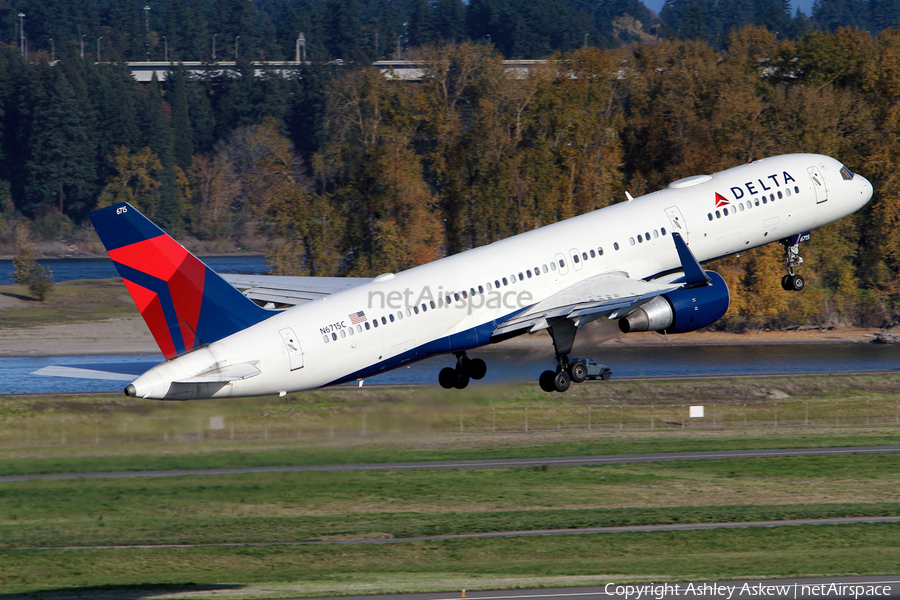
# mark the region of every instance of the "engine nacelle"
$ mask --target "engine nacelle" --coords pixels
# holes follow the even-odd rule
[[[710,278],[709,285],[691,288],[683,288],[658,296],[618,321],[620,329],[623,333],[645,331],[656,331],[667,334],[696,331],[715,322],[727,312],[730,302],[730,297],[727,285],[722,277],[713,271],[705,271]],[[685,281],[683,276],[672,281],[676,283]]]

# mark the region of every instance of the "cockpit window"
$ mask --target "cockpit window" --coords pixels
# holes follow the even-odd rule
[[[852,180],[854,177],[854,173],[849,170],[846,166],[842,166],[840,170],[841,175],[844,180]]]

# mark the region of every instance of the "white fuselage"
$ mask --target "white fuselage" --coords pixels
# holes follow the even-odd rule
[[[190,378],[212,367],[253,363],[261,373],[204,391],[209,396],[244,396],[296,391],[360,379],[433,355],[469,349],[489,343],[492,330],[508,316],[587,279],[609,272],[621,272],[633,279],[648,280],[681,268],[670,233],[678,230],[700,262],[770,243],[822,226],[857,211],[871,199],[872,185],[861,176],[842,177],[842,163],[822,155],[796,154],[765,159],[708,176],[689,177],[659,191],[398,273],[378,277],[369,283],[287,309],[250,328],[155,367],[134,381],[138,397],[174,397],[169,384]]]

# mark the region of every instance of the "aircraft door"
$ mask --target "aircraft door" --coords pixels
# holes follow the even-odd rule
[[[666,209],[666,213],[672,225],[672,231],[678,232],[683,238],[686,244],[689,243],[689,230],[687,226],[687,223],[678,207],[673,206]]]
[[[575,270],[579,270],[583,267],[582,258],[579,251],[574,248],[570,250],[570,256],[573,263],[573,267]]]
[[[819,204],[827,201],[828,188],[827,183],[818,167],[812,166],[807,169],[812,182],[816,197],[816,203]]]
[[[303,352],[300,342],[291,328],[286,328],[279,331],[285,345],[289,358],[291,371],[299,369],[304,366],[303,359]]]
[[[557,253],[555,257],[559,271],[560,275],[565,275],[568,271],[568,262],[565,256],[561,253]]]

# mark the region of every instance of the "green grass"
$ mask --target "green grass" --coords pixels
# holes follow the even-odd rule
[[[0,312],[0,328],[29,327],[77,322],[87,322],[122,317],[131,317],[139,315],[121,279],[106,279],[102,280],[84,280],[57,282],[42,303],[31,298],[26,287],[17,285],[0,285],[0,293],[25,300],[26,304],[21,307]]]
[[[280,597],[336,594],[359,591],[376,592],[491,588],[504,581],[506,587],[532,582],[539,584],[563,579],[602,582],[622,578],[659,581],[664,576],[668,581],[749,577],[792,577],[810,574],[822,575],[891,573],[896,569],[900,531],[898,523],[853,525],[562,536],[502,539],[474,539],[382,545],[239,548],[176,548],[68,551],[2,551],[4,566],[0,584],[7,594],[43,590],[65,590],[67,597],[96,597],[100,591],[115,598],[140,590],[182,591],[229,590],[229,597]]]

